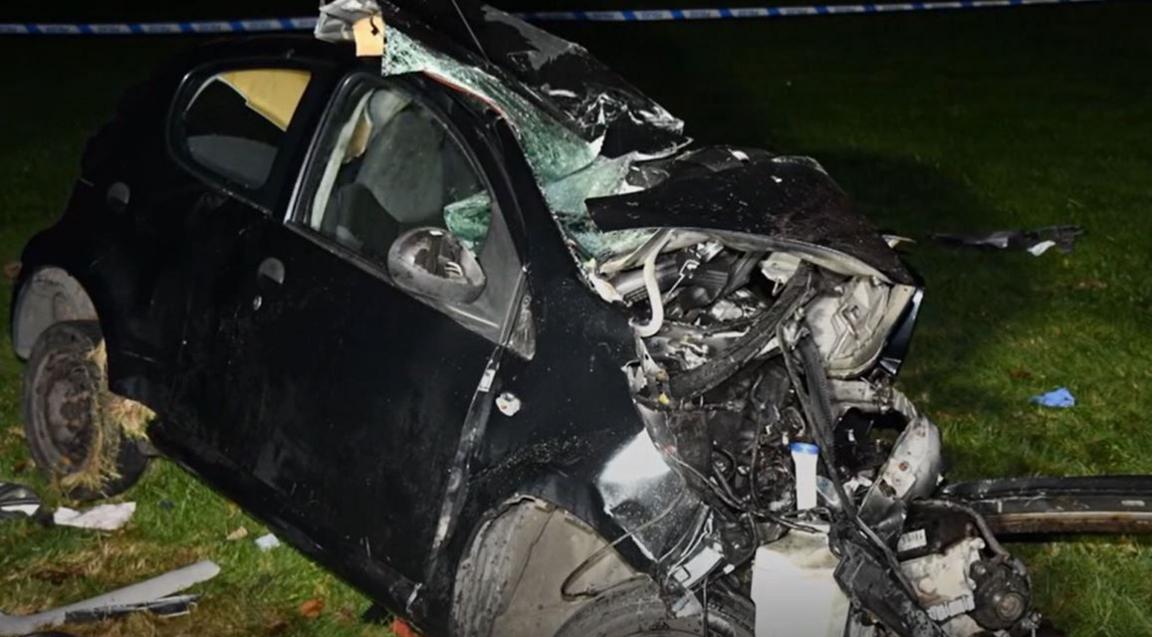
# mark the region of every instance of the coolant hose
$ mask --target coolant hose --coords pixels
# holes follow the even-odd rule
[[[643,265],[643,278],[647,295],[651,306],[651,318],[647,324],[637,325],[635,329],[640,337],[645,338],[655,335],[661,329],[664,318],[664,310],[661,293],[656,275],[656,260],[664,246],[668,242],[670,234],[657,241],[646,256]]]

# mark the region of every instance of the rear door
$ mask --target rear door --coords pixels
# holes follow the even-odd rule
[[[227,467],[216,479],[242,504],[311,545],[339,552],[342,563],[376,562],[418,582],[431,547],[463,425],[514,306],[522,272],[496,191],[478,164],[484,148],[463,132],[476,117],[445,88],[415,80],[386,80],[365,74],[349,77],[331,103],[284,218],[267,217],[245,231],[236,265],[213,287],[214,330],[193,330],[181,394],[186,408],[181,434],[203,463]],[[487,277],[480,295],[464,300],[416,294],[398,286],[386,259],[398,237],[430,226],[450,234],[471,251]]]

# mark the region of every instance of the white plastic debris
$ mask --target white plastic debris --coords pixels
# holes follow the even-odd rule
[[[17,513],[31,517],[35,515],[40,508],[40,504],[18,504],[14,505],[8,505],[0,506],[0,513],[8,512]]]
[[[1027,248],[1027,251],[1034,256],[1040,256],[1050,248],[1056,245],[1056,242],[1051,240],[1046,240],[1035,244]]]
[[[497,396],[495,402],[498,410],[506,416],[514,416],[521,408],[521,402],[519,398],[510,392],[503,392]]]
[[[271,534],[267,534],[257,538],[254,542],[261,551],[269,551],[280,546],[280,542],[277,537]]]
[[[136,509],[136,502],[100,505],[83,512],[65,507],[58,508],[53,515],[54,525],[106,531],[113,531],[121,528],[131,519]]]

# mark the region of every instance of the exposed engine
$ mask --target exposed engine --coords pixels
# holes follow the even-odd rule
[[[670,229],[659,231],[635,253],[598,266],[599,287],[634,309],[638,361],[627,370],[636,401],[656,445],[708,508],[707,518],[663,558],[667,590],[688,593],[710,583],[750,597],[757,605],[757,635],[1014,635],[1031,631],[1039,619],[1031,610],[1029,579],[1022,565],[1004,551],[975,511],[953,503],[930,499],[942,477],[939,429],[891,385],[919,300],[919,288],[896,283],[853,258],[838,253],[760,243],[753,237]],[[809,612],[771,612],[791,604]],[[811,617],[832,617],[826,624]]]

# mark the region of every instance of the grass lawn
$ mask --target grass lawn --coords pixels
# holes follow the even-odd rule
[[[933,231],[976,231],[1075,223],[1088,230],[1072,254],[985,253],[919,243],[906,256],[927,281],[928,297],[902,386],[944,429],[954,477],[1152,472],[1152,443],[1147,414],[1152,413],[1152,287],[1146,282],[1152,263],[1152,43],[1146,35],[1152,6],[1108,5],[919,15],[843,17],[736,23],[637,25],[565,25],[562,32],[583,42],[689,122],[690,132],[703,141],[754,145],[817,157],[882,227],[900,234],[923,236]],[[199,558],[214,558],[224,569],[192,616],[158,623],[143,618],[76,631],[96,635],[384,635],[386,631],[356,621],[368,602],[285,547],[262,554],[251,544],[260,526],[170,465],[158,461],[130,495],[140,510],[126,530],[108,535],[14,523],[0,525],[0,610],[30,611],[105,590]],[[7,90],[0,107],[4,135],[0,158],[0,260],[13,261],[30,232],[51,222],[64,203],[85,135],[106,118],[120,89],[178,44],[168,40],[8,40],[0,40]],[[1069,538],[1064,543],[1015,545],[1031,567],[1041,606],[1071,635],[1152,635],[1152,541],[1136,538]],[[20,433],[19,373],[4,332],[0,346],[0,478],[44,486],[27,464]],[[1068,411],[1029,406],[1028,396],[1065,385],[1079,401]],[[315,598],[326,604],[318,619],[303,617],[298,606]],[[241,525],[251,532],[245,541],[225,538]]]

